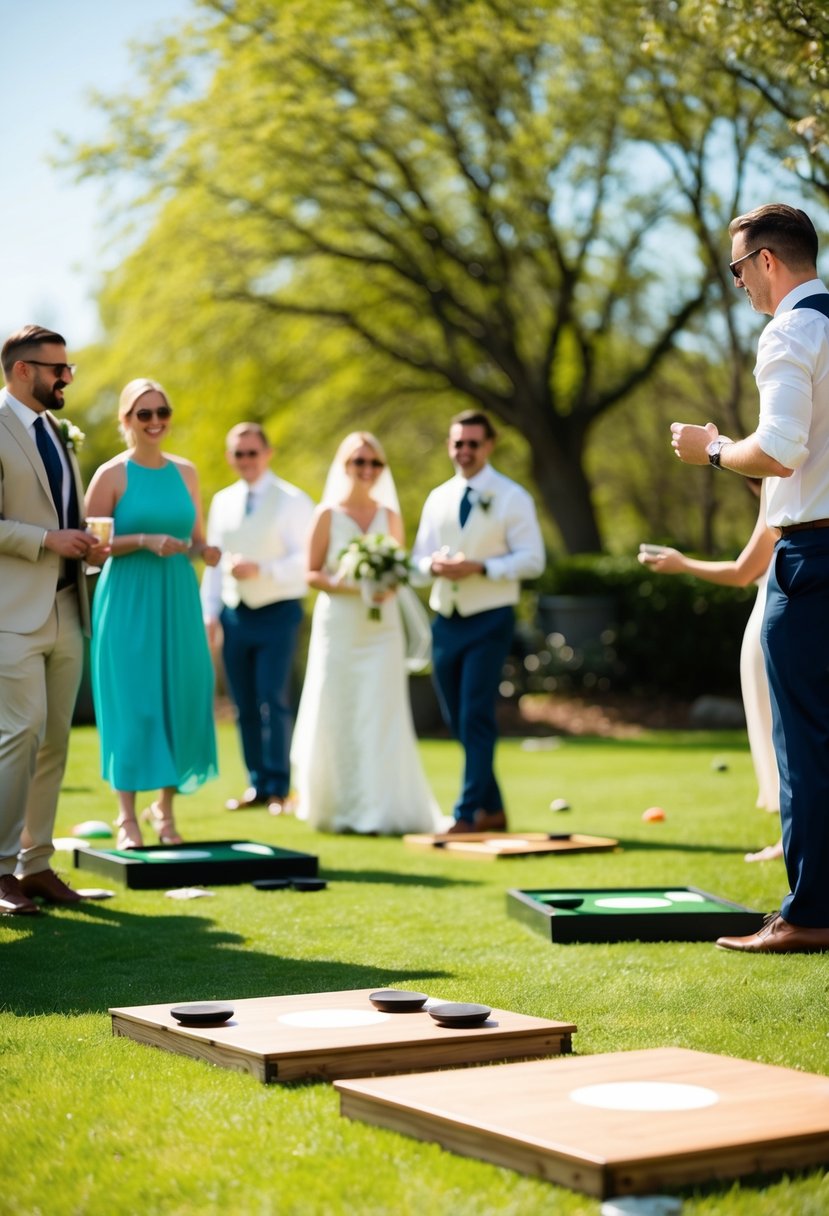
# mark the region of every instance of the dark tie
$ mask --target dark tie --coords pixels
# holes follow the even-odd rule
[[[60,529],[64,527],[63,490],[63,470],[61,460],[53,442],[46,434],[44,420],[39,415],[34,424],[35,440],[46,471],[52,495],[58,516]]]
[[[255,494],[253,490],[249,490],[247,494],[245,506],[245,515],[247,516],[253,513],[255,505]]]
[[[467,485],[460,503],[459,514],[460,526],[464,526],[468,518],[472,508],[472,490],[471,486]]]

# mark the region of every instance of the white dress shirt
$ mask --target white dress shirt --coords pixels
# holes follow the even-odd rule
[[[801,299],[828,292],[820,278],[799,285],[784,297],[760,337],[754,374],[760,395],[760,414],[756,436],[763,451],[794,472],[790,478],[766,478],[767,523],[774,527],[829,517],[829,318],[812,309],[793,307]]]

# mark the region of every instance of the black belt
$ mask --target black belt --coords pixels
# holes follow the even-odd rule
[[[777,526],[774,528],[779,538],[784,537],[796,532],[817,529],[822,529],[829,528],[829,517],[815,520],[796,523],[788,525]]]

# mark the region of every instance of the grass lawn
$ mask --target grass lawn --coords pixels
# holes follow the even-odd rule
[[[505,913],[508,887],[694,885],[764,911],[777,906],[786,886],[781,862],[746,865],[742,855],[775,839],[777,819],[754,809],[755,786],[745,739],[739,734],[650,734],[634,741],[562,740],[549,750],[523,750],[518,739],[501,744],[500,771],[515,830],[583,831],[620,838],[622,853],[479,863],[413,852],[394,839],[317,836],[301,823],[250,810],[231,817],[220,808],[245,785],[233,728],[220,727],[221,778],[177,805],[180,828],[187,839],[247,838],[318,853],[329,888],[319,895],[219,886],[213,898],[175,903],[161,891],[133,892],[86,871],[75,872],[68,853],[57,853],[55,867],[78,886],[115,886],[116,899],[38,917],[0,920],[0,1050],[4,1098],[0,1115],[0,1213],[55,1216],[137,1213],[410,1213],[596,1216],[600,1202],[408,1138],[339,1118],[337,1096],[327,1083],[267,1087],[252,1078],[111,1036],[107,1007],[369,987],[407,987],[577,1023],[573,1049],[580,1055],[659,1046],[682,1046],[818,1072],[829,1073],[829,956],[743,957],[703,943],[553,946]],[[687,1216],[824,1216],[829,1210],[829,1180],[817,1172],[681,1191]],[[95,731],[76,728],[57,826],[58,837],[83,819],[114,818],[114,798],[99,778]],[[460,757],[452,742],[424,742],[422,753],[436,796],[448,814],[458,784]],[[644,823],[641,812],[655,803],[666,809],[664,823]],[[553,798],[567,798],[573,810],[553,815],[547,807]]]

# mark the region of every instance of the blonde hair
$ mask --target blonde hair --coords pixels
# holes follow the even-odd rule
[[[351,433],[344,438],[340,444],[335,455],[334,464],[340,464],[344,468],[353,455],[361,446],[368,445],[376,452],[378,457],[386,464],[388,463],[383,445],[372,433],[365,431],[357,431]]]
[[[139,398],[148,392],[155,391],[163,397],[165,404],[170,405],[169,399],[162,385],[158,382],[145,378],[137,378],[128,382],[120,394],[118,411],[119,429],[128,446],[134,446],[134,440],[129,429],[126,425],[126,421]]]

